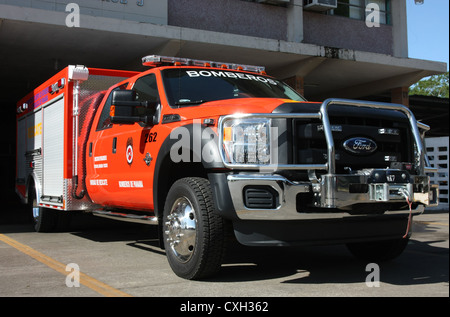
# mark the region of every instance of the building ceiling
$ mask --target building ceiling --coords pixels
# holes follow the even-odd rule
[[[329,97],[338,97],[357,98],[382,92],[395,87],[408,86],[425,77],[445,70],[445,64],[433,62],[396,58],[384,55],[337,49],[330,56],[328,48],[313,45],[252,38],[236,35],[194,30],[168,26],[146,25],[137,30],[129,27],[112,31],[107,30],[108,26],[93,28],[70,28],[59,25],[13,20],[0,20],[0,91],[3,98],[8,95],[18,99],[62,68],[70,64],[82,64],[88,67],[139,70],[146,69],[141,64],[141,58],[146,55],[155,54],[186,57],[265,66],[269,75],[283,79],[296,75],[304,78],[305,97],[312,100],[322,100]]]

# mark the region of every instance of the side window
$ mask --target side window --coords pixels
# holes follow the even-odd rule
[[[136,101],[142,101],[159,102],[159,98],[156,80],[156,76],[153,74],[151,74],[146,76],[139,78],[135,83],[132,89],[136,92]],[[153,115],[153,113],[145,113],[148,111],[154,112],[154,110],[142,108],[137,108],[137,115]]]
[[[110,114],[110,110],[112,99],[112,95],[113,91],[120,89],[125,89],[129,83],[125,83],[113,89],[108,97],[102,110],[96,130],[98,131],[101,130],[111,127]]]

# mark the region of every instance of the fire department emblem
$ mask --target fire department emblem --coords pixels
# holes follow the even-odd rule
[[[131,165],[133,161],[133,142],[132,138],[128,138],[127,142],[126,153],[126,159],[128,164]]]

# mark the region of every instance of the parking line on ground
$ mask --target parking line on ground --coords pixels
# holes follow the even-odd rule
[[[21,252],[29,256],[53,269],[58,272],[66,276],[71,272],[66,272],[66,265],[44,254],[5,235],[0,234],[0,240]],[[80,284],[85,286],[104,296],[109,297],[131,297],[131,295],[114,288],[111,286],[99,281],[92,277],[80,272]]]

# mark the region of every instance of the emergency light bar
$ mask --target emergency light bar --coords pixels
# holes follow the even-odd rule
[[[212,61],[191,59],[185,58],[175,57],[171,57],[155,55],[150,55],[142,58],[142,62],[144,66],[155,67],[161,66],[165,64],[168,64],[176,66],[186,66],[209,67],[221,68],[226,69],[241,70],[258,73],[265,73],[265,67],[263,66],[243,65],[239,64],[216,62]]]

